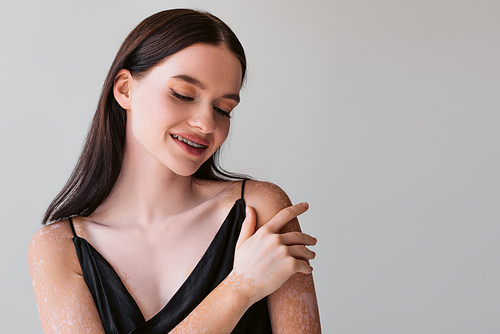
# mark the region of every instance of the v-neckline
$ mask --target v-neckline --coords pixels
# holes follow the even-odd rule
[[[236,208],[239,202],[243,202],[243,208],[244,206],[244,201],[242,197],[241,199],[236,200],[226,216],[212,240],[195,267],[177,290],[160,310],[147,320],[145,318],[137,302],[125,285],[123,281],[114,268],[104,256],[89,242],[84,238],[74,234],[73,240],[77,238],[84,242],[89,248],[101,257],[106,266],[108,266],[118,279],[121,288],[134,304],[133,306],[138,310],[142,318],[142,323],[138,325],[141,326],[152,321],[163,313],[168,308],[171,301],[188,285],[195,273],[199,270],[207,255],[213,246],[215,241],[224,228],[228,223],[228,219]]]

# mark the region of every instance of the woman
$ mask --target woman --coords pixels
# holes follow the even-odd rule
[[[276,185],[239,178],[223,171],[217,166],[217,152],[228,135],[231,112],[239,102],[239,92],[245,76],[246,63],[243,48],[230,28],[211,14],[184,9],[159,12],[139,24],[123,43],[109,71],[82,155],[69,181],[49,207],[43,222],[56,221],[36,233],[30,245],[29,257],[31,273],[44,333],[317,333],[321,331],[311,268],[308,261],[316,255],[306,247],[317,243],[313,237],[301,233],[296,217],[307,210],[306,202],[292,206],[286,194]]]

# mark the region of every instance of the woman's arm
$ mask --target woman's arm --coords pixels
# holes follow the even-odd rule
[[[30,271],[44,334],[67,333],[78,334],[82,333],[104,334],[104,330],[94,302],[82,275],[81,268],[78,261],[75,247],[72,241],[72,233],[68,223],[59,222],[44,227],[35,234],[31,241],[28,254]]]
[[[255,233],[256,219],[255,211],[247,207],[247,213],[238,242],[234,269],[227,278],[198,305],[171,333],[230,333],[248,307],[277,289],[292,275],[297,272],[310,273],[312,268],[303,259],[313,258],[313,253],[304,248],[296,249],[297,244],[313,245],[315,241],[310,237],[300,233],[290,233],[285,241],[281,239],[279,232],[287,222],[306,211],[307,207],[299,204],[282,210],[269,221],[265,226]],[[100,334],[104,333],[94,302],[83,278],[73,243],[70,229],[68,223],[56,223],[45,227],[35,234],[30,245],[29,256],[30,268],[44,333],[93,333]]]
[[[311,274],[296,273],[277,290],[267,297],[267,301],[269,309],[273,333],[277,334],[286,333],[321,333],[321,330],[318,307],[313,278]],[[290,200],[284,191],[274,184],[261,182],[248,182],[248,195],[246,195],[247,203],[255,206],[257,213],[257,228],[264,226],[283,208],[291,206]],[[295,231],[302,231],[297,218],[293,218],[286,226],[281,229],[280,233],[289,233]]]
[[[171,332],[176,334],[185,333],[194,333],[219,334],[230,333],[246,310],[254,303],[275,291],[295,273],[310,274],[312,269],[306,260],[314,258],[314,254],[303,245],[315,245],[315,239],[302,233],[294,231],[282,234],[280,232],[286,224],[308,209],[308,204],[296,204],[282,209],[276,214],[261,228],[256,233],[257,218],[254,210],[247,206],[245,220],[236,247],[235,261],[233,270],[223,282],[203,300],[199,306]],[[296,327],[286,327],[292,329],[292,333],[301,333],[293,331]],[[302,333],[317,333],[315,332],[305,331]],[[282,334],[284,329],[280,329]]]

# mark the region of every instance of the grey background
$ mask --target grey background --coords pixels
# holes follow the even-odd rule
[[[320,238],[313,264],[324,333],[500,333],[500,287],[499,244],[500,230],[500,2],[483,0],[398,1],[394,0],[250,1],[2,1],[0,5],[0,81],[1,209],[3,221],[0,239],[2,272],[0,314],[3,333],[42,333],[27,267],[27,250],[30,238],[38,228],[43,211],[62,186],[74,166],[94,111],[103,79],[122,40],[142,19],[159,10],[175,7],[191,7],[209,10],[224,20],[236,31],[247,51],[249,64],[248,81],[233,120],[232,134],[225,150],[225,166],[232,171],[246,172],[284,187],[294,202],[307,200],[312,208],[300,219],[304,230]]]

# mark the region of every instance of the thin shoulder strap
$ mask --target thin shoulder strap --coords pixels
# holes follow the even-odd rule
[[[74,237],[78,237],[77,236],[74,226],[73,222],[71,217],[68,218]]]
[[[244,189],[246,180],[245,178],[242,182],[241,195],[241,199],[245,198],[244,197]]]

